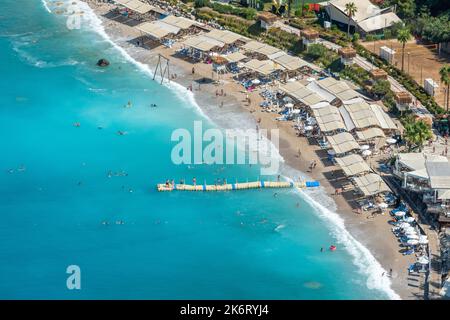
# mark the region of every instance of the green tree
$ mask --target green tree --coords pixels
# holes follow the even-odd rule
[[[405,126],[404,138],[408,145],[409,150],[414,148],[418,148],[421,153],[424,143],[430,139],[431,139],[432,135],[431,129],[429,127],[425,122],[420,120],[421,121],[414,121],[408,122]]]
[[[448,113],[449,107],[449,101],[450,91],[449,93],[450,87],[450,65],[445,65],[440,69],[439,74],[440,72],[440,78],[441,82],[445,84],[447,86],[446,91],[447,96],[446,103],[446,109]]]
[[[399,30],[397,35],[397,39],[402,45],[402,66],[401,70],[403,73],[404,69],[404,64],[405,48],[406,44],[412,37],[412,36],[409,29],[410,28],[404,27],[403,28]]]
[[[389,81],[385,80],[379,80],[375,82],[375,83],[372,87],[371,92],[381,97],[383,97],[391,91],[391,86]]]
[[[350,24],[351,20],[354,15],[358,10],[354,2],[350,2],[350,3],[345,4],[345,12],[348,16],[348,24],[347,33],[347,37],[349,37],[350,31]]]
[[[314,60],[324,57],[327,51],[326,47],[325,47],[321,44],[312,44],[308,46],[308,47],[306,55],[313,59]]]

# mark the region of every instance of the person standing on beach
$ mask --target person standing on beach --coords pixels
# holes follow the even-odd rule
[[[192,75],[196,74],[195,73],[195,69],[196,68],[192,67]]]

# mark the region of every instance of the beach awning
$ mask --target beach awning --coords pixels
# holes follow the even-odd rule
[[[413,171],[417,170],[426,169],[426,162],[442,162],[447,163],[448,161],[447,157],[438,155],[427,154],[421,153],[400,153],[397,157],[397,161],[400,165],[409,169]]]
[[[220,48],[226,45],[222,42],[206,37],[203,35],[198,35],[200,36],[191,37],[186,40],[182,43],[183,45],[191,47],[201,51],[206,52],[210,51],[215,48]]]
[[[142,2],[138,0],[114,0],[115,2],[116,3],[122,5],[131,10],[137,12],[141,14],[144,14],[155,9],[155,7],[150,5],[147,3]]]
[[[390,191],[389,187],[386,184],[378,174],[370,173],[360,177],[354,177],[353,179],[356,185],[361,192],[366,196],[373,196],[381,193]]]
[[[318,125],[323,132],[327,132],[334,131],[340,129],[346,129],[345,125],[343,122],[337,107],[332,106],[327,104],[327,106],[320,108],[313,109],[313,113]]]
[[[309,64],[305,61],[298,57],[292,56],[282,52],[282,54],[281,55],[277,54],[269,56],[269,59],[281,65],[288,70],[292,71],[297,70],[303,67],[304,66],[309,66]]]
[[[450,164],[447,162],[433,162],[427,161],[425,164],[427,172],[429,177],[430,183],[431,188],[436,189],[450,189]]]
[[[264,55],[268,57],[278,52],[282,51],[282,50],[272,46],[256,41],[250,41],[243,46],[241,47],[245,50],[255,52]]]
[[[353,126],[358,129],[362,129],[373,126],[377,126],[380,127],[380,123],[369,105],[365,102],[361,102],[355,104],[345,105],[339,109],[345,109],[347,112],[351,120]]]
[[[183,30],[189,29],[192,26],[197,24],[194,20],[188,19],[184,17],[179,17],[171,15],[170,15],[161,20],[162,21],[166,23],[177,27]]]
[[[165,23],[159,20],[157,21],[149,22],[145,22],[135,27],[138,30],[153,38],[158,39],[158,40],[163,38],[171,34],[177,34],[181,30],[180,29],[174,26]]]
[[[359,144],[356,141],[351,134],[347,132],[343,132],[332,136],[327,136],[327,138],[331,146],[336,153],[336,154],[340,154],[348,152],[360,148]]]
[[[370,106],[377,119],[380,124],[380,127],[385,130],[394,130],[398,129],[397,127],[390,116],[384,111],[380,105],[372,104]]]
[[[325,90],[317,84],[317,81],[311,81],[307,86],[307,88],[318,95],[323,98],[323,101],[331,102],[337,98],[332,94],[326,90]]]
[[[349,87],[345,82],[341,81],[339,81],[331,77],[330,77],[317,81],[317,84],[323,89],[327,91],[342,101],[346,101],[359,97],[361,95],[354,90]]]
[[[378,137],[385,137],[384,133],[383,132],[380,128],[371,128],[361,131],[357,131],[356,134],[359,140],[369,140]]]
[[[227,55],[225,55],[223,57],[228,60],[227,61],[231,63],[234,62],[238,62],[243,60],[247,58],[245,55],[238,51]]]
[[[278,70],[282,70],[284,68],[274,63],[270,60],[260,60],[254,59],[244,64],[244,68],[245,67],[251,70],[267,76],[274,72]]]
[[[285,84],[280,86],[280,90],[284,92],[288,95],[297,100],[305,104],[306,105],[311,106],[316,104],[327,100],[325,99],[306,87],[298,81],[293,82],[289,82]]]
[[[236,33],[226,30],[213,29],[210,32],[203,34],[207,37],[211,38],[229,45],[234,43],[237,41],[242,39],[242,36]]]
[[[354,176],[359,174],[371,171],[371,170],[369,166],[360,155],[353,154],[340,158],[335,158],[336,161],[344,172],[346,176],[351,177],[349,176]]]

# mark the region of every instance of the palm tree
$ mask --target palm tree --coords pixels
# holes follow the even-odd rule
[[[425,122],[420,120],[421,121],[410,122],[405,125],[404,137],[408,144],[409,150],[410,150],[414,147],[418,147],[421,153],[424,143],[432,137],[432,133],[429,127]]]
[[[447,112],[449,111],[449,107],[450,85],[450,65],[445,65],[440,69],[439,74],[440,72],[440,78],[441,82],[447,85],[446,93],[447,95],[446,104],[446,108]]]
[[[397,39],[402,45],[402,66],[401,70],[403,73],[404,69],[404,60],[405,48],[406,44],[411,38],[412,37],[409,29],[410,28],[404,27],[398,31],[397,35]]]
[[[350,2],[345,5],[345,12],[348,16],[348,22],[347,37],[349,37],[350,31],[350,24],[351,20],[354,15],[358,10],[354,2]]]

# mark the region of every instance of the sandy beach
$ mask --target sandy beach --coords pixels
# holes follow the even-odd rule
[[[331,199],[327,203],[321,202],[327,208],[338,213],[345,222],[345,226],[352,236],[368,249],[387,272],[392,271],[392,289],[403,299],[423,299],[423,291],[420,287],[423,279],[408,275],[407,267],[414,262],[414,257],[401,255],[397,239],[391,231],[391,226],[387,223],[390,219],[389,215],[377,215],[372,218],[368,213],[357,214],[351,190],[335,195],[335,189],[348,182],[344,177],[342,171],[327,160],[326,151],[322,150],[316,145],[310,144],[307,138],[297,136],[291,122],[283,122],[274,120],[279,114],[263,112],[259,105],[263,100],[257,90],[248,94],[252,103],[247,103],[244,88],[234,81],[229,74],[223,75],[219,83],[211,81],[200,83],[198,79],[205,78],[209,79],[213,76],[211,65],[200,63],[195,64],[176,57],[176,50],[181,47],[178,40],[171,49],[161,45],[148,46],[136,45],[136,38],[141,37],[138,31],[132,27],[104,16],[116,6],[92,0],[86,1],[102,21],[106,32],[113,41],[126,50],[128,54],[141,63],[147,64],[153,73],[159,54],[170,59],[170,73],[176,75],[175,81],[185,88],[192,85],[194,96],[197,103],[201,108],[204,114],[220,127],[225,128],[255,128],[258,122],[260,128],[269,129],[278,128],[280,132],[280,141],[279,150],[285,161],[284,175],[291,173],[294,169],[306,174],[313,179],[320,181],[323,191],[321,197],[326,194]],[[312,161],[316,161],[317,165],[312,171],[308,169]],[[224,95],[215,94],[223,90]],[[194,66],[195,73],[191,74]],[[320,197],[314,200],[320,201]]]

